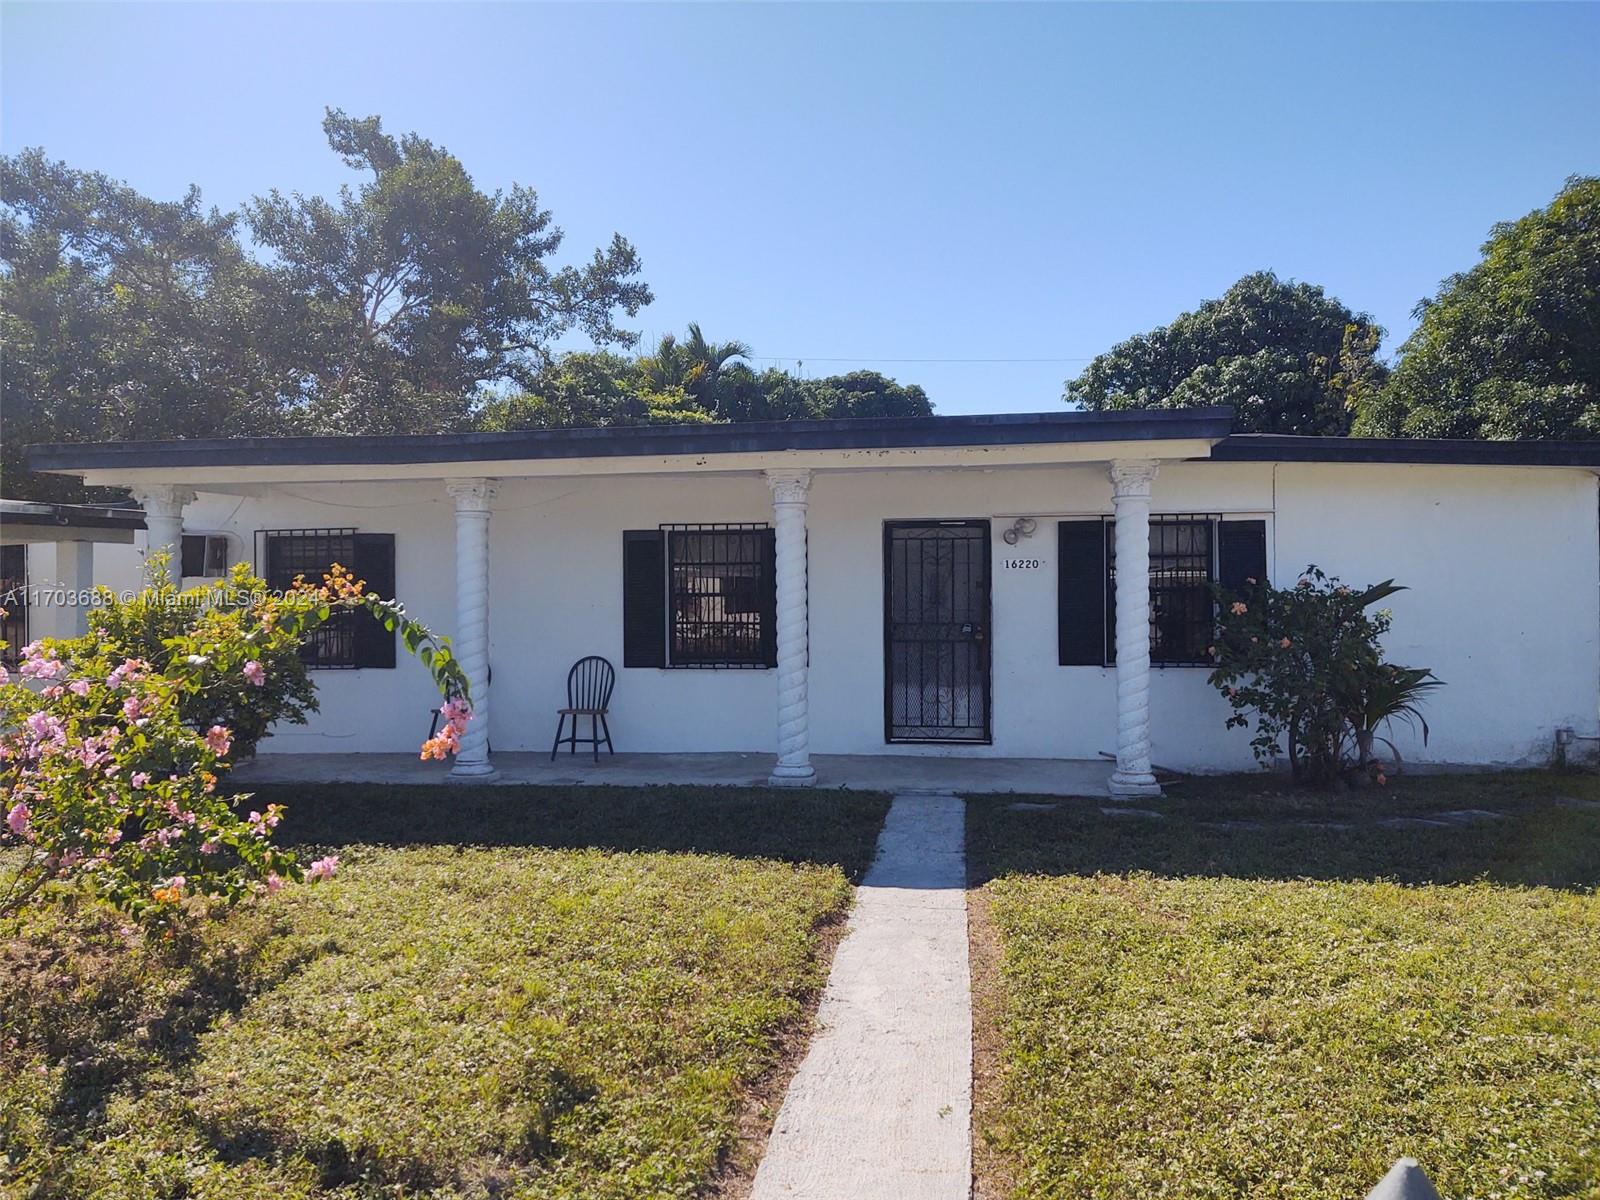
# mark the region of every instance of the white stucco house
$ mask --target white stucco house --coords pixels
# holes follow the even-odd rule
[[[826,421],[432,436],[254,439],[35,446],[29,465],[133,490],[148,525],[141,546],[177,546],[186,535],[203,565],[248,559],[275,585],[340,561],[454,638],[479,710],[453,772],[468,778],[492,773],[494,752],[547,749],[573,660],[601,654],[618,668],[610,722],[619,750],[770,752],[774,783],[811,783],[813,752],[1087,759],[1115,750],[1114,793],[1152,793],[1152,763],[1201,772],[1251,766],[1247,733],[1223,728],[1228,709],[1205,681],[1211,583],[1257,575],[1288,582],[1313,563],[1355,585],[1397,578],[1390,657],[1434,669],[1448,684],[1428,699],[1429,744],[1398,731],[1406,759],[1468,764],[1549,762],[1557,742],[1600,732],[1600,444],[1338,439],[1233,435],[1228,409]],[[309,729],[287,728],[263,745],[262,754],[414,751],[435,698],[427,675],[378,629],[335,630],[311,650],[324,711]]]

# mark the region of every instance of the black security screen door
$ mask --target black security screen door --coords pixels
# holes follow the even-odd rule
[[[990,596],[990,542],[988,521],[969,520],[941,522],[890,522],[885,525],[885,701],[886,739],[891,742],[987,742],[991,740],[989,622]]]

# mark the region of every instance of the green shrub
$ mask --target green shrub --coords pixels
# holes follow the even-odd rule
[[[1423,694],[1441,684],[1428,669],[1403,667],[1384,662],[1380,640],[1393,620],[1389,610],[1367,611],[1378,601],[1404,589],[1390,580],[1361,590],[1351,589],[1312,565],[1291,588],[1274,588],[1264,581],[1250,580],[1241,595],[1219,590],[1217,637],[1211,650],[1216,664],[1208,679],[1233,706],[1228,728],[1256,725],[1251,745],[1258,761],[1270,765],[1285,745],[1295,780],[1325,785],[1341,777],[1384,779],[1375,751],[1382,740],[1398,758],[1398,752],[1377,731],[1396,719],[1416,722],[1426,740],[1429,730],[1417,707]]]

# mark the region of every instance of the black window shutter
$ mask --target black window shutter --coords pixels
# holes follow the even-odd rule
[[[1220,521],[1218,527],[1218,582],[1226,590],[1240,594],[1249,587],[1248,579],[1265,582],[1267,577],[1266,548],[1266,524],[1264,520],[1245,520],[1241,521]]]
[[[179,577],[199,577],[205,575],[205,554],[207,539],[199,535],[183,535],[181,541],[180,566]]]
[[[1106,585],[1103,521],[1095,519],[1083,521],[1062,521],[1058,523],[1058,645],[1060,665],[1103,665],[1107,642]]]
[[[666,588],[663,532],[659,529],[623,531],[624,562],[623,567],[623,667],[664,667],[666,663]]]
[[[355,534],[353,544],[355,562],[350,567],[357,579],[365,581],[367,591],[375,593],[387,600],[395,596],[395,536],[391,534]],[[354,665],[358,667],[391,668],[396,667],[396,633],[385,628],[384,623],[364,611],[350,614],[354,635]]]
[[[762,530],[761,548],[762,582],[760,623],[763,661],[768,668],[777,667],[777,616],[775,554],[775,529]]]

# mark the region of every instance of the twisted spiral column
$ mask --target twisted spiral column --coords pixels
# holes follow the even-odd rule
[[[776,559],[778,759],[768,782],[775,786],[809,786],[816,778],[809,756],[808,699],[808,603],[806,510],[811,477],[809,471],[767,471],[766,476],[773,495]]]
[[[1159,467],[1155,460],[1114,460],[1110,469],[1113,492],[1116,570],[1115,597],[1117,710],[1118,724],[1117,765],[1109,784],[1112,796],[1136,797],[1161,794],[1152,771],[1149,704],[1150,673],[1149,528],[1151,485]]]
[[[469,681],[472,717],[463,736],[450,777],[455,780],[482,781],[495,775],[489,753],[490,686],[488,677],[489,625],[489,522],[496,481],[482,478],[458,480],[446,486],[455,503],[457,624],[452,649]]]
[[[146,559],[158,552],[165,551],[171,556],[170,573],[173,579],[181,582],[181,549],[184,506],[196,500],[196,491],[186,487],[162,484],[133,488],[133,495],[143,508],[147,532]]]

